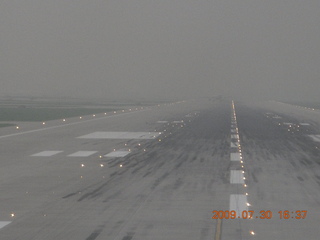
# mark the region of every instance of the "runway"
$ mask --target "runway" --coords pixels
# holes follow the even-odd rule
[[[116,240],[159,239],[192,240],[213,239],[217,240],[242,239],[318,239],[320,218],[320,152],[317,137],[320,133],[320,113],[306,109],[274,102],[247,104],[240,102],[201,99],[148,107],[139,107],[120,111],[56,120],[43,123],[19,123],[19,129],[9,127],[0,129],[0,190],[0,240],[27,239],[37,240],[50,239]]]

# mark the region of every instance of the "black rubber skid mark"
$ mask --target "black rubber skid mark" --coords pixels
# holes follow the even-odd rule
[[[100,226],[90,234],[91,235],[87,237],[86,240],[94,240],[100,235],[102,231],[105,226]]]

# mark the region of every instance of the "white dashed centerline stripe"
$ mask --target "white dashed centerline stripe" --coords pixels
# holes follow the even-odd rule
[[[236,212],[236,216],[241,218],[242,216],[242,212],[244,211],[248,211],[247,201],[247,197],[246,195],[238,194],[231,194],[230,197],[230,204],[229,209],[230,211],[234,211]]]
[[[230,175],[230,183],[233,184],[242,184],[246,183],[244,181],[244,175],[242,170],[231,170]]]
[[[231,134],[231,139],[239,139],[239,135],[237,134]]]
[[[231,140],[230,147],[235,151],[234,148],[238,149],[236,152],[230,152],[230,160],[235,161],[241,163],[238,167],[244,168],[244,163],[242,159],[240,140],[237,124],[234,102],[232,101],[233,114],[232,121],[233,122],[231,128]],[[236,211],[236,218],[240,220],[244,218],[243,212],[248,210],[248,206],[250,206],[247,200],[248,193],[244,194],[238,194],[243,193],[243,189],[237,188],[237,194],[230,194],[229,209],[231,211]],[[244,188],[248,186],[245,183],[244,170],[230,170],[230,184],[242,184]],[[237,142],[233,141],[237,139]],[[234,163],[237,165],[239,164]]]
[[[240,153],[231,153],[230,156],[231,161],[241,161],[241,157]]]
[[[233,148],[238,148],[239,147],[239,143],[237,142],[231,142],[230,147]]]

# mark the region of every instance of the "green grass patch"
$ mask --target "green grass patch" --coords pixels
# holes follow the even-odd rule
[[[8,127],[15,126],[17,125],[14,124],[4,123],[0,123],[0,128]]]
[[[93,108],[9,108],[3,107],[5,108],[0,108],[0,121],[29,121],[36,122],[53,120],[65,118],[95,114],[117,110],[117,109],[105,108],[107,109]]]
[[[311,108],[320,109],[320,103],[318,102],[287,102],[287,103],[300,106],[305,107]]]

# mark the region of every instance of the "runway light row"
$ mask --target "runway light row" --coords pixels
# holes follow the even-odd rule
[[[235,106],[234,101],[232,101],[232,110],[233,112],[231,120],[232,123],[231,126],[233,128],[231,131],[234,135],[234,128],[236,133],[239,137],[239,130],[237,126],[237,120]],[[240,137],[237,138],[238,146],[238,151],[240,155],[240,161],[243,175],[244,173],[245,175],[244,164],[244,163],[242,155],[242,151],[240,141]],[[249,234],[253,236],[256,234],[255,232],[251,230],[249,233]],[[247,207],[250,207],[252,205],[248,202],[246,203]],[[244,188],[247,188],[248,186],[245,182],[243,185]],[[245,194],[247,196],[249,195],[247,191]],[[246,177],[243,177],[243,180],[246,180]]]
[[[62,122],[66,122],[67,120],[68,119],[64,118],[63,117]],[[18,126],[14,127],[18,130],[20,129],[20,126]],[[46,125],[46,122],[42,122],[42,125]],[[83,119],[83,117],[81,116],[79,116],[79,119]],[[92,117],[96,117],[96,114],[93,114]],[[134,109],[128,109],[128,111],[132,111]],[[145,107],[140,107],[141,110],[145,109],[143,108]],[[139,110],[139,108],[135,108],[135,110]],[[113,113],[117,113],[117,111],[113,111]],[[106,116],[107,114],[105,111],[104,115]],[[122,110],[122,112],[124,112],[127,110]]]
[[[287,103],[280,102],[276,102],[284,105],[288,105],[303,109],[314,111],[318,110],[320,109],[317,109],[310,107],[301,106]]]
[[[63,117],[62,122],[66,122],[67,120],[68,119],[64,118]],[[42,125],[46,125],[46,122],[42,122]],[[20,129],[20,127],[18,126],[14,127],[17,129]],[[92,117],[96,117],[96,114],[93,114]],[[80,115],[79,119],[83,119],[82,115],[81,117]],[[142,107],[139,109],[143,110],[145,108]],[[117,113],[117,111],[113,111],[113,113]],[[107,114],[108,113],[104,113],[105,117]],[[135,108],[135,110],[140,110],[137,108]],[[132,109],[129,109],[129,111],[132,111]],[[122,112],[125,112],[125,110],[122,110]]]

